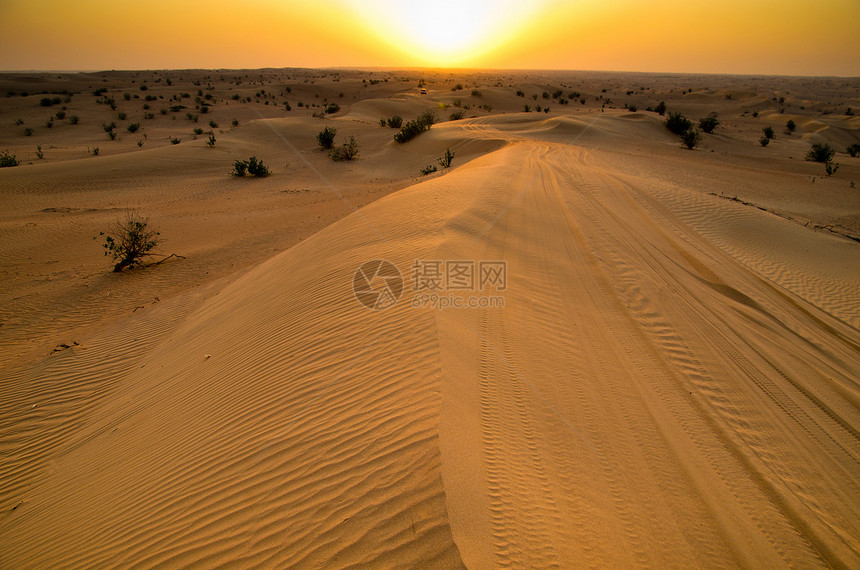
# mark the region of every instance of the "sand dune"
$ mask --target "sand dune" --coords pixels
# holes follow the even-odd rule
[[[324,155],[310,153],[318,119],[253,119],[212,150],[189,144],[103,157],[83,170],[76,161],[59,161],[3,174],[4,196],[16,209],[5,228],[56,245],[76,226],[75,243],[108,214],[103,185],[163,212],[189,260],[90,284],[96,295],[65,290],[63,283],[8,281],[23,315],[9,322],[0,392],[0,567],[253,566],[286,567],[857,567],[860,563],[860,298],[860,247],[850,238],[810,227],[827,223],[857,233],[856,198],[827,181],[809,193],[811,165],[738,143],[750,134],[714,136],[711,153],[682,151],[655,114],[621,112],[555,115],[511,113],[444,122],[408,145],[395,145],[373,117],[414,110],[411,98],[367,98],[327,121],[343,134],[360,133],[366,147],[359,161],[334,170]],[[496,295],[504,306],[468,309],[417,307],[412,270],[416,260],[505,261],[508,287],[472,295]],[[386,311],[367,310],[352,292],[356,268],[376,258],[388,260],[404,275],[403,297]],[[255,186],[223,176],[224,157],[273,149],[292,166]],[[32,291],[38,287],[82,304],[57,305],[55,319],[76,331],[75,342],[47,356],[32,354],[51,339],[51,303]],[[417,182],[413,173],[450,147],[458,152],[455,170]],[[158,293],[163,299],[96,319],[109,285],[126,306]],[[31,267],[32,246],[7,250],[6,276]],[[739,188],[763,210],[719,197]],[[231,265],[201,274],[213,249]],[[327,194],[314,169],[345,194],[346,202]],[[756,92],[734,89],[733,98],[755,100]],[[505,105],[503,95],[485,88],[486,99]],[[184,178],[169,171],[188,164]]]

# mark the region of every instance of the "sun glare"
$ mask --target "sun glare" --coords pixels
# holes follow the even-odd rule
[[[529,2],[527,8],[510,0],[436,0],[432,1],[408,0],[346,0],[351,9],[362,19],[370,32],[379,39],[423,65],[442,66],[461,65],[473,62],[480,56],[511,40],[524,29],[531,16],[538,11],[539,2]]]

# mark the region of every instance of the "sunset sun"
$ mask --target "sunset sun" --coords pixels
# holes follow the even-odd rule
[[[526,8],[509,0],[438,0],[433,2],[381,0],[348,0],[349,5],[364,22],[370,33],[389,45],[392,49],[406,54],[422,65],[444,66],[467,64],[497,47],[509,42],[525,29],[532,15],[536,13],[540,2],[531,2]]]

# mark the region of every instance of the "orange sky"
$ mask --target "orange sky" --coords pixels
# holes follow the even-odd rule
[[[567,69],[860,76],[857,32],[860,28],[860,0],[569,0],[330,0],[325,3],[313,0],[75,0],[0,0],[0,69],[88,69],[231,68],[359,66],[402,66]]]

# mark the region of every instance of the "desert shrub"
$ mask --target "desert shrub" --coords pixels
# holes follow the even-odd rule
[[[174,137],[169,137],[169,143],[170,141],[171,145],[175,145],[180,144],[181,140],[180,138]]]
[[[212,129],[218,128],[218,126],[219,126],[217,122],[213,120],[210,120],[209,124],[210,128],[214,128]]]
[[[814,143],[806,155],[806,160],[822,163],[827,163],[831,162],[835,154],[835,150],[830,147],[829,144],[824,144]]]
[[[796,123],[792,120],[788,120],[786,124],[786,132],[789,134],[793,133],[796,129],[797,127]]]
[[[35,153],[38,159],[43,159],[44,157],[44,155],[42,151],[41,145],[37,145],[36,149],[36,153]]]
[[[258,161],[254,155],[248,160],[248,173],[253,176],[260,177],[265,177],[270,175],[270,171],[259,159]]]
[[[109,123],[103,123],[103,128],[105,132],[109,133],[113,131],[113,130],[116,126],[115,122],[111,122]]]
[[[138,139],[137,144],[138,147],[142,147],[144,143],[143,140],[139,140]]]
[[[0,155],[0,168],[7,167],[13,167],[19,165],[19,161],[16,159],[16,155],[11,154],[7,151],[3,151]]]
[[[238,119],[234,118],[231,123],[232,126],[234,127],[238,127],[239,123]]]
[[[449,120],[454,121],[463,119],[464,115],[463,111],[458,111],[451,113],[449,117]]]
[[[542,112],[543,109],[542,108],[540,105],[536,105],[535,108],[536,112]]]
[[[143,218],[131,210],[127,215],[125,220],[118,220],[113,222],[107,233],[101,231],[98,236],[104,236],[105,241],[102,245],[105,250],[104,255],[110,257],[117,262],[114,266],[114,272],[120,272],[126,267],[141,266],[144,258],[152,254],[151,252],[158,244],[159,233],[149,227],[147,218]]]
[[[69,117],[69,120],[70,124],[77,125],[79,122],[79,118],[77,115],[73,115]]]
[[[127,131],[131,133],[137,132],[140,128],[140,123],[132,123],[127,126]]]
[[[322,149],[331,149],[333,145],[334,140],[337,130],[329,127],[325,127],[317,136],[317,140],[319,145]]]
[[[386,119],[386,123],[388,127],[398,129],[402,127],[403,121],[402,117],[398,115],[393,116]]]
[[[482,92],[481,91],[477,89],[473,89],[471,93],[471,95],[476,97],[480,97],[482,96]]]
[[[350,136],[348,140],[340,147],[333,149],[330,153],[330,158],[335,161],[353,160],[358,153],[358,144],[354,137]]]
[[[839,163],[827,162],[825,165],[825,170],[826,174],[828,177],[836,173],[836,172],[839,168]]]
[[[27,126],[24,130],[25,137],[26,136],[33,136],[31,135],[35,132],[34,131],[32,128],[28,127]]]
[[[762,131],[765,137],[769,139],[773,139],[775,135],[773,127],[768,125],[768,126],[762,128]]]
[[[759,139],[759,144],[760,142],[761,146],[765,147],[769,144],[770,140],[771,139],[765,136],[763,136]]]
[[[854,143],[846,148],[846,152],[852,157],[857,157],[860,152],[860,144],[856,143]]]
[[[131,99],[132,98],[130,93],[125,93],[124,92],[123,97],[125,101],[130,101]]]
[[[115,140],[117,136],[117,133],[112,131],[112,132],[107,133],[109,137],[110,140]]]
[[[655,112],[662,116],[665,115],[667,109],[666,105],[664,101],[661,101],[654,109]]]
[[[525,97],[525,93],[521,90],[517,90],[516,93],[517,96],[521,97]]]
[[[199,135],[203,134],[203,129],[199,127],[195,127],[192,131],[194,135]]]
[[[324,109],[326,114],[332,114],[336,113],[340,110],[340,106],[336,103],[329,103]]]
[[[216,137],[215,139],[214,133],[210,133],[210,135],[206,143],[210,148],[214,147],[216,142]]]
[[[236,160],[234,163],[234,167],[231,173],[235,176],[243,177],[247,173],[252,176],[259,177],[265,177],[270,175],[270,171],[263,163],[254,156],[253,156],[247,161]]]
[[[65,111],[61,111],[63,110],[59,111],[58,111],[55,116],[57,120],[62,120],[64,119],[66,115]]]
[[[456,91],[461,90],[463,89],[463,85],[459,83],[457,84],[451,88],[451,91]]]
[[[681,137],[683,143],[687,148],[691,150],[701,142],[702,136],[699,130],[691,128],[682,134]]]
[[[53,117],[52,117],[46,122],[45,126],[48,128],[52,128],[53,126]]]
[[[759,116],[759,112],[757,111],[753,111],[752,116],[753,118],[757,118]]]
[[[15,120],[14,124],[17,126],[23,125],[24,122],[23,119],[19,118]]]
[[[527,113],[530,112],[531,112],[531,107],[527,104],[526,103],[523,107],[523,111]]]
[[[191,121],[196,123],[197,121],[198,123],[198,115],[194,114],[190,112],[186,112],[186,118]]]
[[[673,133],[678,135],[682,135],[693,127],[692,122],[680,113],[670,113],[665,123],[667,128]]]
[[[431,110],[427,110],[415,120],[407,122],[394,137],[394,140],[399,143],[405,143],[419,135],[423,132],[429,130],[436,121],[436,115]]]
[[[711,134],[714,130],[720,123],[716,115],[713,114],[699,120],[699,127],[703,132]]]
[[[550,93],[546,91],[544,91],[541,96],[542,96],[543,99],[550,99]]]
[[[93,156],[98,156],[100,151],[99,147],[94,147],[88,152],[91,152]]]
[[[437,169],[435,165],[428,165],[420,170],[421,174],[423,175],[427,175],[437,171]]]
[[[241,177],[245,176],[249,162],[236,159],[234,162],[233,169],[231,174],[235,176]]]
[[[40,99],[40,105],[44,107],[48,107],[59,104],[63,101],[60,97],[56,97],[52,98],[45,97],[45,98]]]
[[[638,108],[635,104],[632,104],[628,106],[628,110],[631,112],[635,112],[639,109]]]
[[[386,119],[384,118],[380,118],[379,123],[381,127],[385,127],[387,126]]]
[[[154,113],[150,112],[148,112],[144,114],[144,119],[150,120],[155,118],[155,117]]]
[[[449,149],[450,148],[446,148],[446,152],[442,157],[438,159],[439,164],[444,168],[449,168],[455,155],[456,154]]]
[[[119,120],[126,120],[127,118],[127,114],[124,112],[119,112],[117,115]]]

